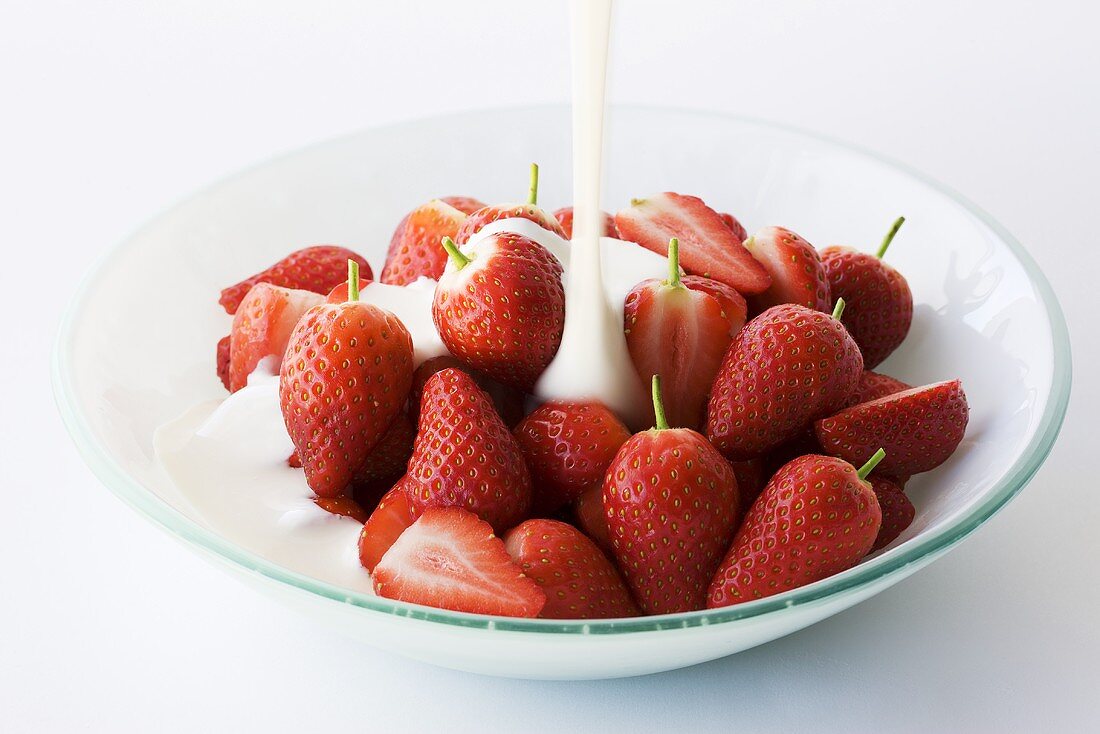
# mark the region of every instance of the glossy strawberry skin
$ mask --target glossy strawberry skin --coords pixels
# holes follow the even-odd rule
[[[824,249],[821,253],[833,300],[844,298],[846,305],[843,315],[844,323],[862,351],[865,369],[873,369],[888,357],[904,340],[910,329],[913,313],[913,298],[908,283],[900,273],[878,257],[846,247],[833,246]]]
[[[362,302],[322,304],[307,310],[294,330],[280,369],[280,403],[286,427],[302,463],[309,487],[322,498],[343,494],[405,403],[412,380],[413,358],[412,340],[406,328],[393,314]]]
[[[368,514],[354,499],[344,496],[339,496],[335,497],[317,497],[313,500],[320,508],[332,514],[353,519],[360,523],[364,523],[368,518]]]
[[[501,384],[470,367],[455,357],[448,355],[429,358],[419,365],[415,371],[410,396],[410,411],[414,416],[418,414],[420,401],[424,386],[430,377],[443,369],[450,368],[461,370],[472,377],[479,387],[489,395],[498,414],[507,427],[514,428],[524,416],[525,397],[523,392]]]
[[[230,390],[230,374],[229,374],[231,359],[231,335],[226,335],[218,341],[216,349],[216,372],[219,379],[227,390]]]
[[[745,246],[767,271],[771,277],[771,284],[767,290],[754,296],[750,300],[753,311],[759,313],[773,306],[789,303],[798,304],[817,311],[831,312],[833,307],[828,280],[819,254],[810,243],[795,233],[780,227],[768,227],[759,231],[746,241]]]
[[[515,427],[514,433],[531,475],[535,491],[533,513],[539,516],[547,516],[578,497],[591,487],[601,486],[607,469],[619,449],[630,437],[630,432],[613,413],[600,403],[592,401],[573,402],[565,401],[550,401],[538,407]]]
[[[882,517],[882,522],[871,551],[875,551],[885,547],[891,543],[912,524],[915,517],[915,508],[904,492],[903,486],[895,480],[877,476],[873,473],[868,479],[879,503]]]
[[[656,373],[664,379],[668,421],[671,426],[699,429],[704,421],[707,395],[729,343],[745,322],[746,306],[744,299],[733,289],[720,282],[697,276],[685,276],[681,286],[668,285],[666,281],[652,279],[641,282],[628,294],[624,306],[624,331],[631,359],[644,384],[648,384]]]
[[[603,501],[615,557],[639,607],[648,615],[692,611],[703,607],[710,581],[734,533],[739,515],[738,490],[732,468],[701,435],[688,429],[654,429],[636,434],[619,450],[606,475],[603,487]]]
[[[912,386],[892,377],[865,369],[861,376],[856,388],[848,400],[848,407],[861,403],[874,400],[911,389]]]
[[[786,464],[771,479],[748,513],[708,590],[707,607],[716,608],[767,597],[826,578],[854,566],[871,549],[881,525],[881,511],[871,485],[859,479],[855,467],[836,458],[818,455],[806,455]]]
[[[383,269],[380,276],[380,282],[395,285],[406,285],[422,277],[437,279],[441,276],[446,264],[447,256],[441,245],[443,237],[454,238],[468,214],[449,202],[454,198],[432,200],[418,207],[404,217],[392,235]]]
[[[501,540],[493,534],[492,528],[473,514],[456,507],[436,507],[427,509],[421,517],[397,539],[375,567],[372,576],[376,593],[382,597],[462,612],[517,617],[537,617],[546,602],[546,595],[536,583],[525,576],[508,555]]]
[[[747,231],[740,221],[730,213],[721,212],[719,215],[723,222],[731,231],[739,242],[744,243],[748,237]]]
[[[876,469],[879,473],[892,476],[906,476],[934,469],[948,459],[964,437],[969,415],[967,400],[960,381],[954,380],[916,388],[850,407],[814,423],[816,436],[826,452],[852,462],[862,461],[881,446],[887,453]]]
[[[556,218],[539,207],[532,204],[504,204],[484,207],[470,214],[463,223],[454,239],[457,244],[462,245],[466,243],[485,226],[497,220],[515,218],[526,219],[533,222],[548,231],[562,238],[567,239],[565,232]]]
[[[504,539],[506,551],[528,578],[536,582],[544,591],[547,601],[540,614],[544,619],[578,619],[611,618],[637,616],[639,612],[619,572],[600,548],[578,530],[567,523],[545,519],[526,520],[508,532]]]
[[[406,476],[397,482],[380,500],[365,522],[364,527],[360,534],[358,546],[359,559],[362,566],[371,572],[400,535],[420,517],[422,510],[411,500],[411,491],[415,486],[412,480]]]
[[[573,518],[577,527],[610,556],[614,556],[609,526],[603,502],[603,481],[597,485],[589,488],[574,501],[573,508]]]
[[[800,306],[788,304],[771,308],[747,323],[734,339],[726,353],[713,384],[708,405],[706,436],[730,461],[741,461],[758,457],[794,438],[816,419],[834,412],[844,405],[857,384],[863,368],[859,349],[840,322],[829,315]]]
[[[563,207],[553,212],[554,218],[558,221],[562,228],[565,239],[571,240],[573,233],[573,222],[574,212],[573,207]],[[609,213],[600,211],[601,227],[601,236],[613,238],[618,238],[619,234],[615,224],[614,219]]]
[[[324,300],[322,296],[310,291],[284,288],[260,282],[252,288],[241,303],[234,316],[231,329],[230,341],[229,388],[232,393],[246,386],[249,377],[263,359],[273,357],[280,363],[284,355],[293,330],[304,313]]]
[[[368,280],[373,278],[371,269],[366,260],[353,251],[334,245],[318,245],[297,250],[265,270],[223,290],[219,302],[230,315],[235,314],[241,302],[255,284],[265,283],[286,288],[310,291],[315,293],[326,294],[335,286],[347,279],[349,258],[359,264],[361,277]]]
[[[476,514],[502,532],[526,518],[532,502],[531,479],[520,449],[513,436],[494,410],[491,401],[470,376],[461,371],[448,368],[433,375],[424,386],[420,407],[417,437],[408,467],[410,499],[419,510],[434,506],[460,506]]]
[[[432,307],[433,319],[442,340],[450,352],[469,366],[504,384],[529,393],[539,376],[556,354],[563,333],[565,300],[561,265],[544,247],[526,237],[509,233],[497,233],[481,240],[471,262],[460,269],[450,262],[437,287]]]
[[[763,292],[770,284],[770,277],[761,265],[752,257],[721,216],[697,197],[665,192],[634,201],[631,206],[616,213],[615,222],[622,238],[664,255],[671,237],[678,238],[680,245],[680,263],[687,273],[706,277],[725,283],[743,295]]]

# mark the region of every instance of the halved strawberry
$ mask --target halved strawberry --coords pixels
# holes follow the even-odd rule
[[[913,523],[915,515],[915,508],[903,490],[902,486],[894,480],[872,475],[868,479],[878,500],[882,516],[882,523],[871,550],[878,550],[888,545]]]
[[[375,567],[372,576],[376,593],[382,597],[462,612],[517,617],[537,617],[546,603],[546,595],[536,582],[526,576],[510,558],[501,540],[494,535],[491,527],[472,513],[457,507],[431,507],[398,538]]]
[[[553,216],[557,219],[563,230],[566,239],[572,239],[573,219],[573,207],[563,207],[553,212]],[[618,238],[619,234],[614,222],[614,218],[609,213],[601,211],[601,236],[614,238]]]
[[[230,340],[229,388],[232,393],[246,386],[249,376],[264,358],[271,356],[276,357],[276,364],[281,363],[293,330],[305,312],[314,306],[324,301],[323,297],[313,292],[276,286],[260,282],[250,290],[233,317]]]
[[[829,284],[820,256],[810,243],[795,233],[780,227],[766,227],[755,234],[745,242],[745,246],[755,259],[760,262],[771,277],[771,284],[767,290],[754,296],[750,300],[754,312],[759,313],[772,306],[788,303],[795,303],[815,310],[829,312],[833,306],[830,295]]]
[[[609,618],[637,616],[639,612],[619,572],[608,558],[593,542],[572,526],[555,520],[537,519],[526,521],[508,532],[504,539],[505,549],[522,571],[542,588],[548,599],[540,614],[542,618],[563,619]]]
[[[511,218],[520,218],[529,220],[564,239],[566,235],[561,225],[554,216],[537,206],[538,176],[538,166],[532,163],[528,202],[520,204],[516,203],[487,206],[471,213],[463,223],[453,240],[458,244],[463,246],[470,238],[484,227],[494,221]]]
[[[722,220],[740,242],[744,242],[748,237],[747,231],[740,221],[730,213],[720,212],[719,215]]]
[[[380,282],[396,285],[406,285],[422,277],[438,279],[443,271],[447,257],[440,244],[444,237],[454,238],[467,216],[464,212],[441,199],[433,199],[410,212],[399,224],[391,239],[385,263],[380,278]]]
[[[858,383],[848,402],[848,406],[856,405],[907,390],[912,389],[912,386],[897,379],[884,374],[878,373],[865,369],[861,375]]]
[[[655,375],[661,375],[665,382],[669,408],[667,414],[670,426],[697,429],[703,424],[707,396],[724,354],[732,339],[744,324],[746,312],[745,301],[735,290],[720,282],[697,276],[680,277],[677,238],[669,242],[669,278],[663,281],[652,279],[641,282],[627,295],[624,308],[624,330],[631,359],[643,383],[649,383]]]
[[[368,571],[372,571],[386,552],[404,531],[414,523],[421,513],[411,500],[408,489],[412,486],[412,482],[407,476],[399,480],[382,498],[365,523],[359,539],[358,549],[360,562]]]
[[[319,507],[332,514],[352,518],[363,524],[368,518],[368,513],[353,499],[346,496],[339,496],[337,497],[317,497],[313,500]]]
[[[315,293],[326,294],[336,285],[347,279],[349,258],[357,263],[362,277],[368,280],[374,276],[366,260],[356,253],[343,247],[332,245],[318,245],[296,250],[268,268],[234,285],[222,290],[219,302],[230,315],[235,314],[241,302],[255,284],[265,283],[286,288],[310,291]]]
[[[766,270],[752,257],[719,214],[697,197],[667,192],[640,199],[634,199],[631,206],[618,212],[614,218],[621,237],[663,255],[671,238],[679,238],[681,264],[686,272],[711,278],[729,285],[743,295],[764,292],[772,282]]]
[[[226,335],[218,341],[216,349],[216,371],[219,379],[227,390],[230,390],[231,335]]]
[[[893,476],[915,474],[933,469],[943,463],[955,450],[963,438],[968,421],[969,411],[966,396],[958,379],[916,388],[850,407],[815,423],[815,433],[825,451],[850,462],[858,461],[881,446],[886,452],[886,457],[879,466],[879,472]]]

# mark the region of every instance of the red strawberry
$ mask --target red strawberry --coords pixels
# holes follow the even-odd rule
[[[230,382],[229,371],[231,359],[231,336],[227,335],[218,340],[216,351],[216,371],[219,379],[228,391],[230,388]]]
[[[354,519],[363,524],[368,519],[368,515],[364,510],[354,499],[344,496],[336,497],[317,497],[313,500],[317,505],[329,513]]]
[[[492,222],[509,218],[520,218],[532,221],[541,227],[565,239],[566,235],[561,225],[555,217],[537,206],[538,166],[532,163],[530,185],[527,203],[486,206],[472,213],[463,223],[454,239],[460,245],[467,243],[471,237]]]
[[[761,459],[752,459],[750,460],[730,463],[737,481],[739,500],[740,513],[743,517],[766,485],[769,477],[765,466],[765,462]]]
[[[849,464],[833,457],[809,455],[798,458],[783,466],[771,479],[747,515],[709,588],[707,608],[723,607],[769,596],[812,583],[852,567],[869,552],[880,528],[882,516],[875,494],[865,478],[881,455],[877,453],[859,472]]]
[[[959,379],[916,388],[850,407],[815,423],[815,433],[825,451],[848,461],[869,454],[868,446],[883,447],[888,454],[880,467],[881,472],[893,476],[914,474],[931,470],[947,460],[963,439],[970,411]]]
[[[738,219],[731,214],[722,212],[719,215],[723,222],[733,233],[737,240],[743,243],[748,237],[747,231]]]
[[[251,289],[241,304],[233,318],[230,340],[229,390],[234,392],[246,386],[249,375],[256,369],[260,361],[267,357],[276,357],[277,363],[281,362],[294,329],[301,317],[311,308],[323,302],[323,297],[313,292],[286,288],[263,283],[259,283]]]
[[[407,462],[411,456],[416,433],[416,426],[404,412],[399,412],[356,474],[354,481],[356,485],[365,485],[383,483],[391,486],[395,481],[406,473]]]
[[[432,309],[433,319],[442,340],[449,351],[469,366],[506,385],[530,392],[539,376],[556,354],[564,328],[564,293],[561,264],[544,248],[529,238],[509,233],[497,233],[480,240],[476,252],[461,252],[450,239],[443,240],[451,259],[436,289]]]
[[[703,608],[707,587],[735,531],[738,518],[738,487],[731,467],[703,436],[686,428],[672,429],[666,421],[660,394],[660,377],[653,377],[656,428],[636,434],[622,446],[608,470],[603,487],[603,500],[615,557],[641,609],[648,614],[684,612]]]
[[[504,539],[505,549],[524,574],[540,586],[546,594],[547,601],[540,614],[542,618],[569,619],[608,618],[637,616],[639,612],[620,574],[605,554],[590,540],[572,526],[555,520],[536,519],[526,521],[508,532]]]
[[[862,351],[865,367],[873,370],[902,343],[911,326],[913,311],[913,298],[908,284],[904,277],[881,259],[904,220],[900,217],[894,224],[875,256],[846,247],[831,246],[822,251],[822,262],[829,281],[831,294],[834,299],[842,298],[846,301],[845,324]]]
[[[364,278],[369,279],[373,277],[369,264],[359,255],[345,248],[332,245],[319,245],[297,250],[265,270],[223,290],[219,302],[229,314],[234,314],[242,301],[254,285],[261,283],[324,294],[328,293],[333,287],[347,278],[348,261],[353,259],[357,263]]]
[[[883,477],[872,476],[868,478],[881,508],[882,522],[871,551],[878,550],[888,545],[910,526],[915,516],[915,508],[897,481]]]
[[[474,370],[453,356],[443,355],[426,360],[418,366],[414,373],[412,387],[410,391],[410,412],[415,416],[418,412],[423,388],[429,378],[437,372],[447,368],[458,369],[470,375],[481,389],[489,395],[497,412],[507,427],[512,428],[524,417],[525,398],[522,392],[499,383]]]
[[[494,535],[491,527],[472,513],[457,507],[428,508],[421,517],[397,539],[374,569],[372,576],[376,593],[382,597],[462,612],[517,617],[536,617],[545,605],[546,596],[537,583],[526,577],[509,556],[502,541]]]
[[[573,219],[573,207],[563,207],[553,212],[553,215],[562,227],[565,239],[572,239]],[[613,216],[606,212],[601,212],[601,236],[614,238],[618,238],[619,234],[614,222]]]
[[[356,287],[348,303],[315,305],[305,313],[292,333],[280,371],[280,404],[288,432],[301,459],[309,488],[322,497],[335,497],[346,490],[405,403],[412,379],[413,353],[411,337],[402,323],[391,313],[359,301]],[[350,282],[359,283],[354,261],[349,261]]]
[[[754,458],[795,437],[815,419],[831,413],[842,407],[857,384],[863,366],[858,348],[841,323],[832,316],[797,305],[788,304],[771,308],[752,320],[737,334],[726,353],[713,385],[708,406],[706,435],[729,460],[738,461]]]
[[[438,280],[446,264],[447,255],[440,246],[443,237],[455,237],[467,214],[443,200],[435,199],[415,209],[402,219],[391,239],[385,263],[380,278],[380,282],[396,285],[407,285],[422,276]]]
[[[520,422],[513,432],[531,475],[535,490],[533,512],[544,517],[577,498],[591,487],[601,486],[607,468],[619,449],[630,437],[630,432],[616,416],[600,403],[592,401],[581,402],[551,401],[540,406]]]
[[[632,205],[616,214],[616,225],[623,239],[631,241],[660,254],[665,254],[669,238],[678,237],[681,248],[681,262],[685,271],[723,282],[743,294],[764,292],[770,286],[770,275],[750,254],[720,215],[697,197],[668,192],[632,201]]]
[[[856,388],[848,400],[848,406],[870,401],[907,390],[912,389],[912,386],[892,377],[864,369]]]
[[[367,570],[372,572],[385,553],[405,530],[411,526],[419,517],[422,512],[412,503],[410,489],[415,485],[407,475],[397,482],[381,499],[366,521],[360,535],[358,548],[360,562]]]
[[[746,312],[745,301],[735,290],[719,282],[696,276],[680,277],[677,238],[669,242],[669,279],[662,281],[651,279],[639,283],[627,296],[624,308],[624,330],[632,361],[640,377],[648,383],[656,373],[665,377],[669,408],[667,415],[670,425],[695,429],[702,425],[707,397],[715,375],[731,340],[744,324]]]
[[[613,555],[610,531],[603,503],[603,488],[601,480],[599,485],[589,488],[575,501],[573,507],[575,521],[578,527],[602,549],[609,554]]]
[[[758,313],[776,305],[791,303],[802,305],[814,310],[830,312],[833,306],[830,296],[829,283],[818,252],[807,241],[791,231],[778,227],[766,227],[745,242],[745,247],[763,266],[771,277],[771,284],[767,290],[750,298],[754,311]]]
[[[489,398],[466,373],[454,369],[445,369],[430,377],[424,388],[419,415],[418,433],[407,471],[412,484],[410,498],[417,508],[445,505],[461,506],[477,514],[496,528],[507,529],[524,519],[531,505],[532,493],[530,477],[518,444],[496,413]]]

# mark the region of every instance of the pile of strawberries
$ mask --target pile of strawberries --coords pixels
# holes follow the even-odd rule
[[[770,226],[749,237],[739,222],[695,197],[668,192],[640,199],[604,222],[604,233],[669,256],[668,279],[639,282],[625,301],[624,332],[636,371],[653,389],[652,426],[629,426],[598,401],[536,403],[530,392],[558,349],[564,327],[565,299],[561,263],[529,237],[503,232],[483,237],[475,251],[462,246],[486,224],[504,218],[524,218],[566,239],[572,231],[572,210],[547,213],[537,206],[534,183],[528,203],[490,207],[467,197],[436,198],[407,214],[394,233],[380,281],[401,286],[423,277],[437,280],[431,316],[450,355],[415,364],[411,335],[395,315],[359,300],[360,288],[374,277],[366,260],[339,246],[308,247],[221,293],[221,304],[234,316],[231,334],[218,343],[218,372],[229,391],[240,389],[263,358],[281,359],[279,400],[295,456],[321,508],[364,522],[358,553],[380,596],[465,612],[545,618],[599,618],[682,612],[764,598],[839,573],[899,537],[916,513],[904,490],[908,478],[944,463],[962,440],[968,418],[967,399],[957,379],[916,388],[872,370],[906,338],[914,310],[909,285],[882,257],[903,220],[898,220],[875,255],[840,246],[818,251],[794,232]]]

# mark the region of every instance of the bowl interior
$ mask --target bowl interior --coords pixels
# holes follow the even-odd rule
[[[549,210],[568,203],[571,178],[567,107],[482,112],[410,123],[349,136],[266,163],[212,187],[156,218],[105,258],[82,287],[60,335],[56,376],[62,408],[82,450],[109,485],[143,512],[201,545],[263,572],[336,597],[344,592],[295,577],[236,547],[193,510],[154,461],[153,430],[198,402],[225,396],[214,374],[214,344],[230,325],[217,303],[218,290],[303,245],[322,242],[346,244],[363,253],[379,271],[393,226],[408,209],[435,195],[469,194],[490,202],[522,199],[529,161],[542,164],[540,200]],[[911,336],[879,370],[916,384],[961,377],[970,400],[973,415],[964,445],[947,464],[909,484],[917,520],[890,548],[848,574],[821,583],[829,587],[888,572],[961,537],[1010,497],[1036,469],[1054,439],[1068,393],[1068,346],[1060,313],[1046,283],[1022,250],[988,218],[920,176],[853,148],[763,123],[700,113],[622,107],[612,111],[609,122],[604,203],[612,212],[633,197],[664,189],[698,194],[715,207],[736,214],[749,230],[776,223],[797,231],[816,245],[848,244],[871,251],[897,214],[908,218],[888,257],[908,279],[917,303]]]

